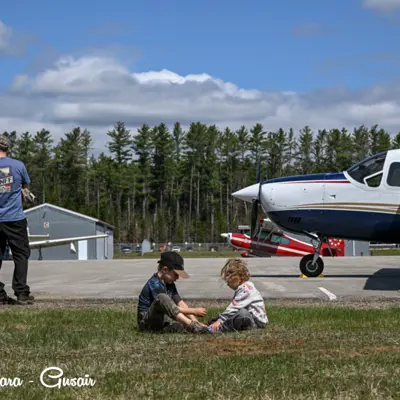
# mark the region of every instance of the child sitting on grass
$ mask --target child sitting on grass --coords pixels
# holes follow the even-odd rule
[[[233,299],[224,312],[223,312],[209,322],[209,330],[212,332],[229,332],[245,330],[256,328],[263,328],[269,321],[266,313],[264,301],[261,295],[254,285],[250,280],[250,273],[244,260],[240,259],[229,259],[221,270],[221,277],[234,292]]]

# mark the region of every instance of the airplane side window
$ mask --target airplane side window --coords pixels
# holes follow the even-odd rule
[[[383,168],[386,157],[386,153],[384,154],[378,155],[368,159],[352,167],[347,171],[351,177],[360,183],[365,184],[364,179],[373,175],[375,179],[374,184],[376,184],[377,179],[375,174],[379,172],[383,172]]]
[[[271,243],[272,242],[276,244],[280,244],[287,245],[290,243],[290,240],[281,236],[277,235],[272,235]]]
[[[276,243],[279,244],[280,242],[280,237],[279,237],[276,235],[272,235],[271,240],[272,243]]]
[[[375,174],[366,178],[365,179],[365,183],[370,187],[379,187],[382,179],[383,173],[384,172],[379,172],[381,173]]]
[[[396,162],[392,163],[389,169],[387,180],[387,184],[390,186],[395,187],[400,187],[400,164],[399,162]]]
[[[277,235],[273,235],[271,241],[276,244],[288,245],[290,242],[290,240],[281,236]]]

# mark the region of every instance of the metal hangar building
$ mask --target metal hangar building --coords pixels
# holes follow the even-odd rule
[[[76,253],[71,252],[70,244],[61,245],[52,247],[42,248],[41,255],[43,260],[102,260],[113,259],[114,246],[113,245],[113,236],[114,226],[95,218],[57,206],[47,203],[45,203],[25,210],[25,215],[27,219],[29,232],[32,235],[49,235],[49,239],[57,239],[95,235],[108,234],[108,238],[92,239],[75,242]],[[35,260],[39,259],[39,249],[32,249],[30,259]]]

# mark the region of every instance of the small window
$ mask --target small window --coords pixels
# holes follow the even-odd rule
[[[389,169],[387,180],[387,184],[390,186],[395,187],[400,187],[400,164],[399,162],[396,162],[392,163]]]
[[[277,235],[272,235],[272,237],[271,242],[273,243],[287,245],[290,243],[290,240],[281,236]]]
[[[365,179],[365,183],[370,187],[378,187],[380,186],[383,174],[383,172],[379,172],[378,174],[375,174],[366,178]]]

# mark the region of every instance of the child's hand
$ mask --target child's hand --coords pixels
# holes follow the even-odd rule
[[[204,308],[196,308],[196,315],[199,316],[204,317],[207,313],[206,309]]]
[[[218,320],[209,326],[211,327],[211,328],[213,332],[215,332],[221,324],[222,323]]]

